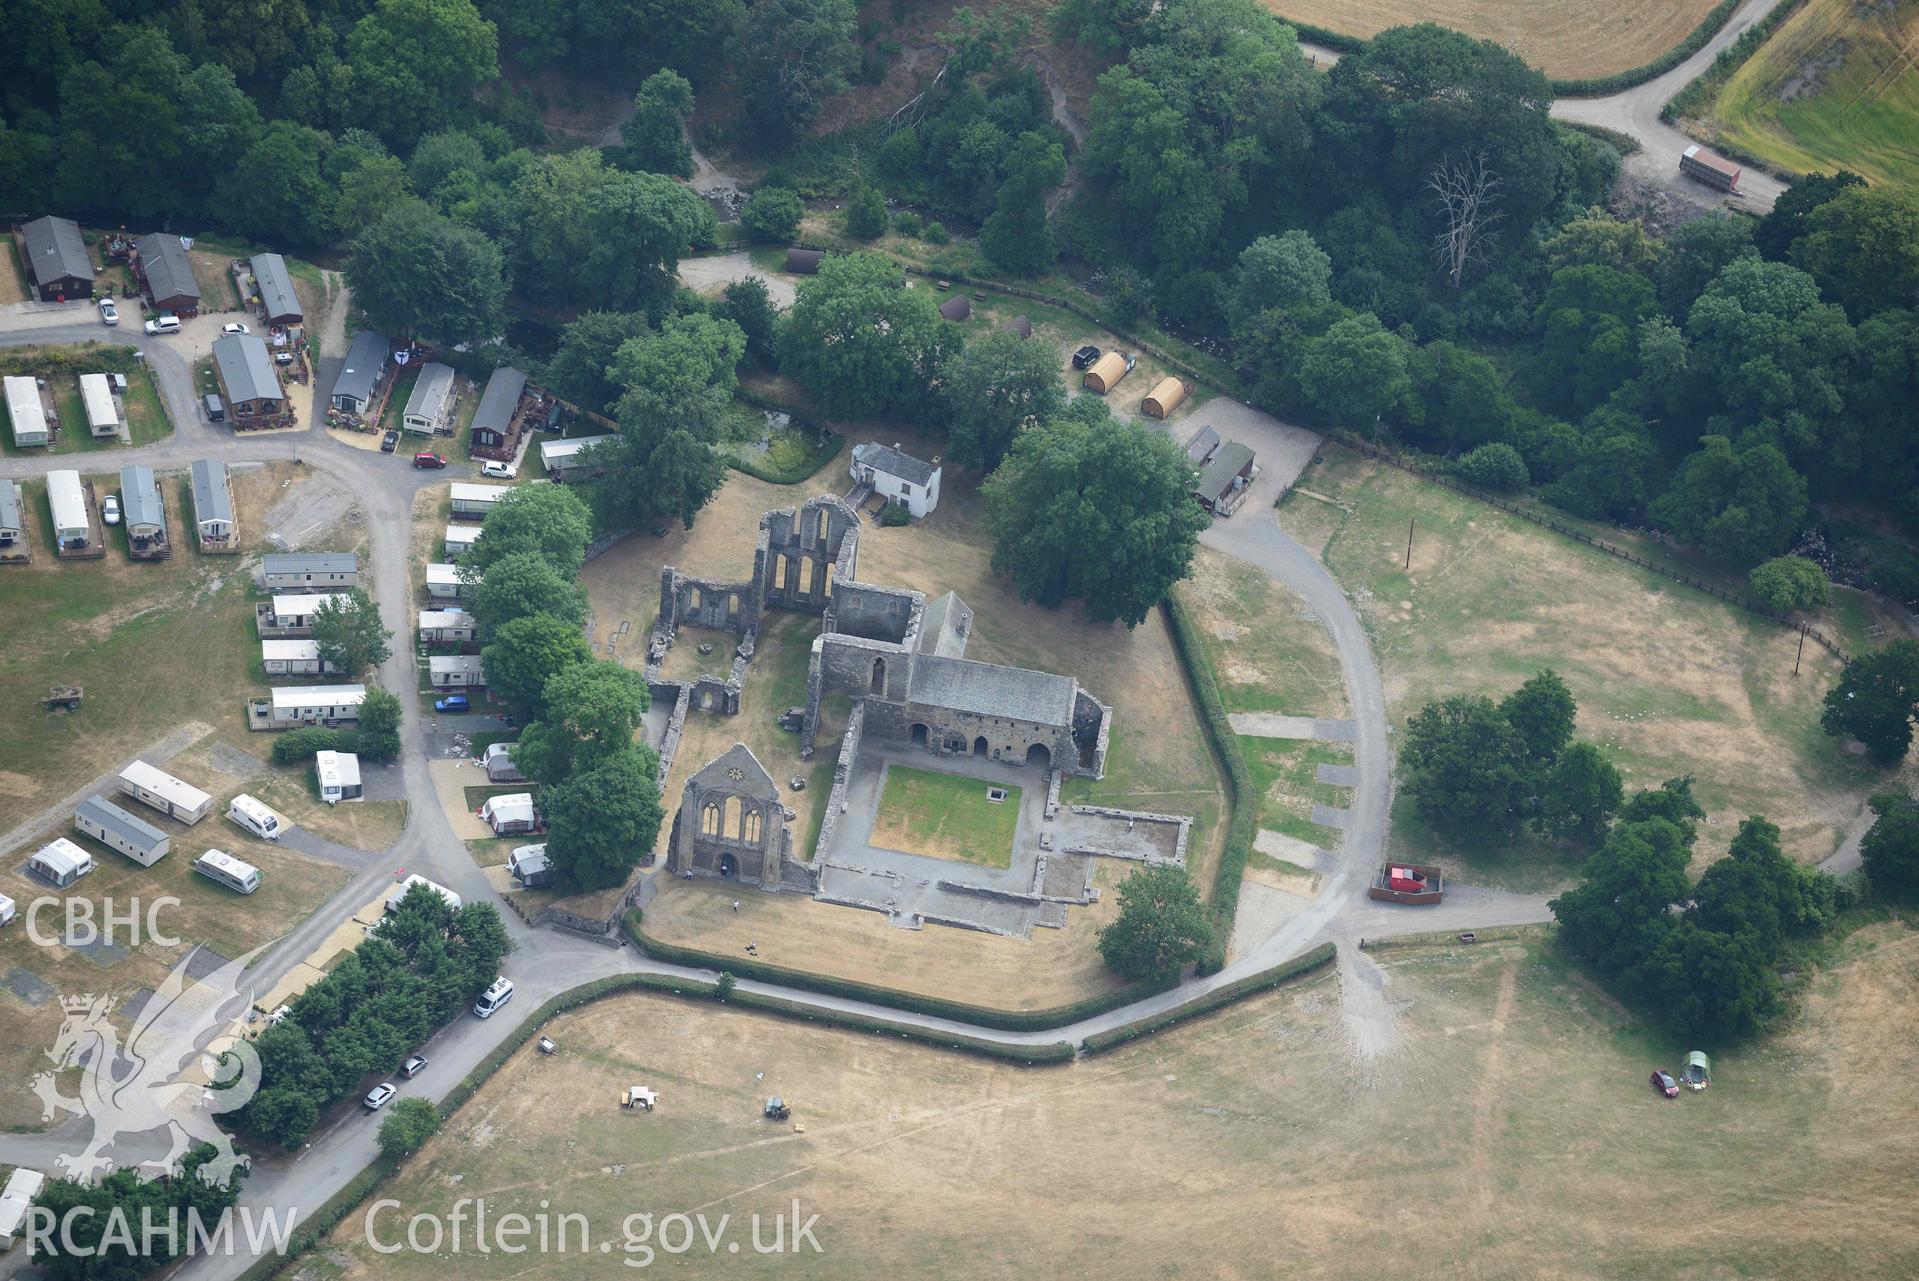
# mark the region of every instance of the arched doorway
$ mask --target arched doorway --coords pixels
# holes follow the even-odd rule
[[[1026,764],[1035,765],[1043,769],[1051,768],[1050,751],[1044,744],[1036,743],[1030,746],[1026,754]]]
[[[884,693],[886,666],[884,657],[876,657],[873,662],[870,684],[870,693],[879,694]]]
[[[988,741],[983,735],[975,738],[972,747],[972,755],[976,757],[985,757],[988,753]]]
[[[720,876],[726,879],[733,879],[737,877],[738,870],[735,856],[729,853],[724,853],[720,855],[718,867]]]
[[[924,723],[914,723],[910,728],[909,741],[912,746],[921,747],[929,746],[929,729]]]

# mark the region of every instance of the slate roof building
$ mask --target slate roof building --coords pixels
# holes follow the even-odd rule
[[[390,340],[384,335],[372,330],[362,330],[351,344],[330,396],[332,407],[345,412],[363,415],[369,409],[389,361]]]
[[[942,470],[938,462],[928,462],[905,453],[896,447],[873,442],[867,442],[854,446],[848,471],[854,480],[872,487],[873,491],[889,500],[903,505],[914,518],[922,518],[937,508]]]
[[[527,379],[525,371],[509,367],[494,369],[490,376],[471,424],[471,452],[489,457],[506,457],[517,445],[519,432],[516,417]]]
[[[137,239],[136,270],[155,310],[172,313],[183,318],[196,315],[201,304],[201,293],[193,275],[187,251],[178,236],[166,233],[151,233]]]
[[[230,415],[237,420],[279,414],[285,407],[285,394],[264,341],[253,334],[228,334],[214,341],[212,351],[217,374],[225,396]]]
[[[78,224],[72,220],[48,215],[22,224],[18,228],[22,258],[32,288],[42,301],[57,301],[64,298],[84,298],[92,295],[96,273]]]
[[[279,253],[263,253],[250,258],[250,266],[260,298],[264,318],[272,325],[289,326],[302,324],[303,312],[285,259]]]

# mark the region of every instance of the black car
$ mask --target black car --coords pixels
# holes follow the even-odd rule
[[[381,446],[381,453],[393,453],[397,448],[400,439],[398,430],[389,430],[384,435]]]
[[[1102,355],[1102,351],[1099,347],[1088,344],[1077,350],[1072,359],[1072,365],[1077,370],[1084,370],[1090,367]]]

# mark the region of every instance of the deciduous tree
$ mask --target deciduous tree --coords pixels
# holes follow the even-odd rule
[[[1919,802],[1901,791],[1875,795],[1871,802],[1876,818],[1859,846],[1867,881],[1876,893],[1895,900],[1909,900],[1919,895]]]
[[[1882,766],[1895,765],[1905,757],[1912,739],[1912,719],[1919,700],[1919,640],[1896,640],[1883,648],[1854,656],[1846,665],[1837,684],[1826,694],[1822,725],[1828,734],[1854,739],[1864,743],[1873,759]]]
[[[384,626],[377,607],[364,590],[355,588],[321,603],[315,612],[312,631],[322,662],[331,664],[346,679],[353,680],[369,669],[381,665],[390,655],[391,631]]]
[[[1551,835],[1576,838],[1590,844],[1603,838],[1612,815],[1617,812],[1623,799],[1623,784],[1618,770],[1590,743],[1572,743],[1555,760],[1541,796],[1539,822],[1542,829]]]
[[[1527,788],[1526,746],[1523,739],[1497,707],[1484,696],[1455,695],[1422,708],[1408,723],[1400,758],[1407,792],[1434,829],[1456,840],[1512,836],[1522,820]]]
[[[481,583],[492,566],[508,556],[531,552],[545,559],[563,579],[575,579],[579,575],[592,534],[592,515],[586,503],[564,484],[513,486],[490,508],[481,525],[482,535],[460,561],[461,579],[470,585]]]
[[[472,594],[472,611],[483,633],[489,636],[512,619],[545,613],[576,625],[583,620],[586,606],[583,591],[540,553],[522,550],[495,561]]]
[[[1056,353],[1043,344],[1027,341],[1012,332],[998,331],[971,343],[949,362],[942,384],[948,409],[948,456],[955,464],[989,473],[997,466],[1023,428],[1059,415],[1067,401],[1058,376]]]
[[[686,120],[694,108],[693,88],[684,77],[672,69],[661,69],[645,79],[634,97],[634,112],[621,126],[622,145],[613,156],[622,167],[686,178],[694,176],[692,149],[686,134]]]
[[[1126,980],[1170,979],[1205,954],[1213,935],[1197,890],[1183,868],[1163,865],[1141,869],[1121,883],[1118,893],[1120,915],[1100,932],[1099,945],[1103,961]]]
[[[390,334],[452,344],[492,338],[503,329],[505,288],[501,251],[484,235],[445,218],[417,199],[404,199],[356,238],[344,272],[357,304],[375,326]]]
[[[912,417],[928,405],[929,386],[955,341],[927,289],[901,289],[902,270],[885,259],[868,253],[827,257],[817,275],[799,285],[796,302],[782,321],[778,343],[781,369],[805,386],[822,412],[832,418],[865,419],[891,415]]]
[[[377,1139],[381,1152],[387,1157],[396,1159],[410,1155],[421,1147],[440,1127],[439,1111],[429,1100],[419,1097],[406,1097],[395,1101],[380,1126]]]
[[[1776,611],[1797,611],[1817,609],[1827,604],[1830,596],[1830,581],[1825,571],[1815,562],[1804,557],[1789,555],[1766,560],[1749,573],[1749,584],[1757,597]]]
[[[354,27],[345,45],[360,122],[371,131],[400,146],[409,146],[426,132],[449,125],[469,112],[472,91],[499,76],[497,31],[468,0],[383,0]]]
[[[846,89],[848,75],[859,63],[855,41],[857,12],[853,0],[762,0],[749,10],[736,53],[737,80],[745,87],[745,104],[755,133],[777,146],[800,136],[817,117],[827,97]]]
[[[578,625],[550,615],[536,614],[510,620],[493,632],[481,655],[487,688],[494,696],[503,699],[522,724],[543,715],[545,690],[550,677],[572,666],[589,661],[593,653]]]
[[[785,187],[763,186],[752,193],[741,210],[740,221],[748,230],[765,239],[784,242],[794,239],[805,212],[804,205],[797,193]]]
[[[576,891],[590,891],[619,885],[654,844],[663,815],[656,778],[657,758],[645,747],[635,745],[569,774],[564,780],[542,790],[542,807],[548,826],[547,852],[561,885]]]

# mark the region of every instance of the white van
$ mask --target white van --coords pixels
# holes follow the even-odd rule
[[[219,849],[209,849],[192,864],[192,869],[218,884],[242,894],[251,894],[260,886],[261,876],[257,868]]]
[[[489,1018],[500,1008],[510,1001],[514,993],[514,986],[510,980],[502,976],[497,978],[486,990],[475,1003],[473,1007],[474,1014],[483,1019]]]
[[[233,799],[226,817],[245,830],[265,840],[278,842],[282,830],[278,817],[269,807],[247,794],[240,794]]]

